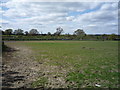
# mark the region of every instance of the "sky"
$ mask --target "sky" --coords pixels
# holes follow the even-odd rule
[[[25,31],[29,31],[32,29],[36,29],[40,32],[45,33],[49,32],[53,33],[55,32],[57,27],[62,27],[64,31],[64,34],[71,33],[69,34],[73,34],[74,31],[78,29],[82,29],[84,30],[86,34],[118,34],[118,2],[97,2],[93,1],[87,2],[67,2],[69,1],[63,2],[39,2],[34,0],[32,1],[27,1],[27,2],[23,0],[20,2],[17,1],[19,0],[2,0],[4,1],[0,3],[0,27],[1,25],[3,30],[10,28],[14,30],[19,29],[17,28],[22,29]]]

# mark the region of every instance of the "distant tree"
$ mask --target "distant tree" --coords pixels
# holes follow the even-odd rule
[[[70,36],[70,34],[68,33],[64,34],[67,36]]]
[[[51,35],[50,31],[49,33],[48,31],[47,35]]]
[[[53,34],[55,35],[59,35],[63,32],[63,28],[59,27],[55,30],[57,31]]]
[[[81,29],[76,29],[78,30],[74,31],[74,35],[76,35],[78,39],[83,39],[83,37],[87,34]]]
[[[23,30],[22,29],[18,29],[14,31],[14,34],[17,35],[23,35]]]
[[[34,35],[36,35],[40,33],[36,30],[38,29],[31,29],[29,33],[29,34]]]
[[[115,34],[111,34],[109,38],[112,40],[114,40],[115,39],[117,35]]]
[[[3,32],[1,28],[2,28],[0,25],[0,34],[1,36],[4,31]]]
[[[106,40],[107,38],[107,34],[102,34],[102,40]]]
[[[4,35],[4,31],[2,29],[2,35]]]
[[[6,29],[4,33],[6,35],[11,35],[13,31],[12,29]]]
[[[77,35],[85,35],[86,33],[81,29],[76,29],[78,30],[74,31],[74,34]]]
[[[30,33],[27,31],[25,31],[25,35],[28,35]]]

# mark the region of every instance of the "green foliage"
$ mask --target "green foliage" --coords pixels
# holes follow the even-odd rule
[[[25,35],[28,35],[30,33],[27,31],[25,31]]]
[[[78,30],[74,31],[74,34],[78,36],[82,36],[80,37],[85,36],[85,32],[81,29],[76,29]]]
[[[47,35],[51,35],[51,33],[49,31]]]
[[[5,30],[4,34],[7,35],[11,35],[13,31],[12,29],[8,29],[6,30]]]
[[[28,33],[28,31],[23,32],[25,31],[21,29],[14,30],[14,33],[12,29],[8,29],[4,31],[0,30],[2,31],[2,37],[3,35],[2,39],[5,40],[21,40],[19,41],[26,40],[103,40],[101,41],[108,40],[120,40],[120,35],[113,34],[107,35],[109,34],[103,34],[89,35],[88,33],[88,35],[84,32],[85,31],[81,29],[77,29],[76,32],[75,30],[73,34],[65,34],[61,35],[63,32],[63,28],[60,27],[56,28],[56,32],[53,34],[51,34],[51,32],[46,33],[48,34],[42,34],[42,31],[40,35],[39,31],[36,29],[31,29]],[[19,36],[20,34],[20,38]]]
[[[18,29],[14,31],[14,34],[17,35],[23,35],[23,30],[22,29]]]
[[[29,33],[31,35],[36,35],[40,33],[36,30],[38,29],[31,29]]]
[[[44,35],[29,35],[28,33],[25,35],[12,35],[6,36],[8,35],[2,35],[2,39],[5,40],[95,40],[99,41],[104,40],[113,40],[117,39],[120,40],[120,36],[116,35],[112,36],[114,35],[110,36],[112,35],[105,35],[107,36],[101,35],[86,35],[82,36],[70,35],[53,35],[51,34],[50,36],[50,32],[48,36],[48,34]]]

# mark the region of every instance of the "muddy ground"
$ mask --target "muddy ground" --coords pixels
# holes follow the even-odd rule
[[[5,88],[31,88],[31,86],[33,82],[39,80],[37,79],[41,77],[45,77],[49,80],[48,81],[44,86],[37,86],[37,88],[43,87],[46,88],[66,88],[68,84],[67,83],[64,78],[66,77],[66,75],[67,71],[65,69],[55,66],[48,66],[44,64],[46,62],[37,62],[35,56],[33,55],[33,51],[28,47],[14,44],[4,43],[9,47],[10,47],[7,51],[3,52],[2,59],[2,87]]]

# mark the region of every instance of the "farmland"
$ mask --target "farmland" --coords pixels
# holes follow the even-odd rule
[[[12,41],[6,41],[5,44],[10,47],[17,48],[17,47],[21,50],[26,48],[30,48],[28,49],[31,50],[32,53],[25,57],[34,57],[34,59],[38,64],[39,67],[37,67],[38,71],[36,71],[43,74],[40,76],[38,75],[37,79],[33,81],[32,82],[30,86],[31,87],[35,88],[36,87],[49,87],[56,88],[54,87],[61,88],[59,87],[67,88],[65,87],[75,88],[73,87],[82,88],[95,88],[99,87],[104,88],[114,88],[118,87],[118,74],[119,76],[118,67],[118,41]],[[27,61],[32,63],[28,58]],[[26,47],[20,49],[19,47]],[[16,60],[21,60],[20,58]]]

